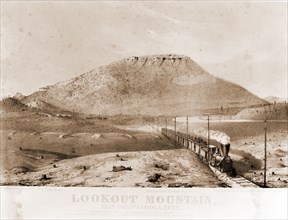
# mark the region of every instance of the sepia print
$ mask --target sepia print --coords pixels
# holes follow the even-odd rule
[[[45,1],[1,1],[1,179],[0,186],[27,187],[67,187],[197,188],[288,188],[287,104],[287,2],[235,1]],[[97,201],[111,199],[136,201],[136,197],[96,197]],[[74,195],[73,202],[81,202],[81,197]],[[156,197],[147,197],[153,202]]]

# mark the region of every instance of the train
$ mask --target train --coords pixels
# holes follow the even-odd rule
[[[191,150],[195,153],[201,158],[203,162],[209,165],[214,167],[220,171],[226,173],[230,176],[236,176],[236,172],[233,166],[233,161],[229,155],[230,147],[230,142],[224,142],[217,140],[214,138],[209,138],[209,147],[208,144],[208,138],[198,134],[191,132],[187,135],[180,132],[176,132],[170,129],[162,128],[162,134],[168,138],[172,142],[179,146],[187,148]]]

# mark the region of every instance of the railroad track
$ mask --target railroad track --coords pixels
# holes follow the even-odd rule
[[[238,175],[235,176],[231,176],[231,172],[225,172],[222,167],[222,172],[218,169],[217,168],[210,165],[211,164],[209,160],[211,160],[211,152],[209,155],[209,150],[206,143],[198,142],[200,141],[195,141],[192,136],[170,130],[164,129],[162,129],[162,134],[168,138],[171,142],[178,146],[189,149],[194,153],[201,159],[203,163],[210,167],[210,168],[219,180],[220,181],[228,187],[235,188],[247,187],[252,188],[258,188],[260,187],[242,176]],[[220,155],[224,158],[227,158],[227,155]],[[215,147],[221,148],[220,147],[216,145]],[[231,163],[231,168],[233,168],[232,165]],[[233,174],[236,171],[234,170]],[[227,174],[230,173],[230,175]]]
[[[259,186],[245,178],[239,175],[237,175],[234,177],[229,176],[225,173],[221,172],[215,168],[209,165],[210,168],[214,173],[220,181],[229,187],[234,188],[240,188],[244,187],[255,188],[259,188]]]

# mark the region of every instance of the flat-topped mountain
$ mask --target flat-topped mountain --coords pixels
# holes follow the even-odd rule
[[[29,103],[37,101],[41,101],[62,109],[81,113],[92,114],[116,115],[120,114],[131,115],[185,115],[190,114],[192,110],[199,109],[201,110],[225,107],[244,107],[252,105],[260,105],[266,102],[252,94],[242,87],[235,84],[213,76],[200,67],[195,61],[186,56],[170,54],[168,55],[156,55],[150,56],[132,57],[100,67],[70,80],[62,82],[43,88],[21,100],[24,103]]]

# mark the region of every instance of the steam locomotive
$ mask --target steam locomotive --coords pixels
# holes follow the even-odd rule
[[[190,133],[187,138],[187,135],[180,132],[176,132],[172,130],[163,128],[161,133],[166,136],[170,141],[174,142],[182,147],[185,147],[195,152],[205,163],[210,165],[216,168],[222,172],[224,172],[231,176],[235,176],[236,174],[235,170],[233,167],[233,162],[229,155],[230,147],[230,143],[222,143],[213,138],[209,138],[209,147],[208,144],[208,140],[206,137],[200,136],[194,133]]]

